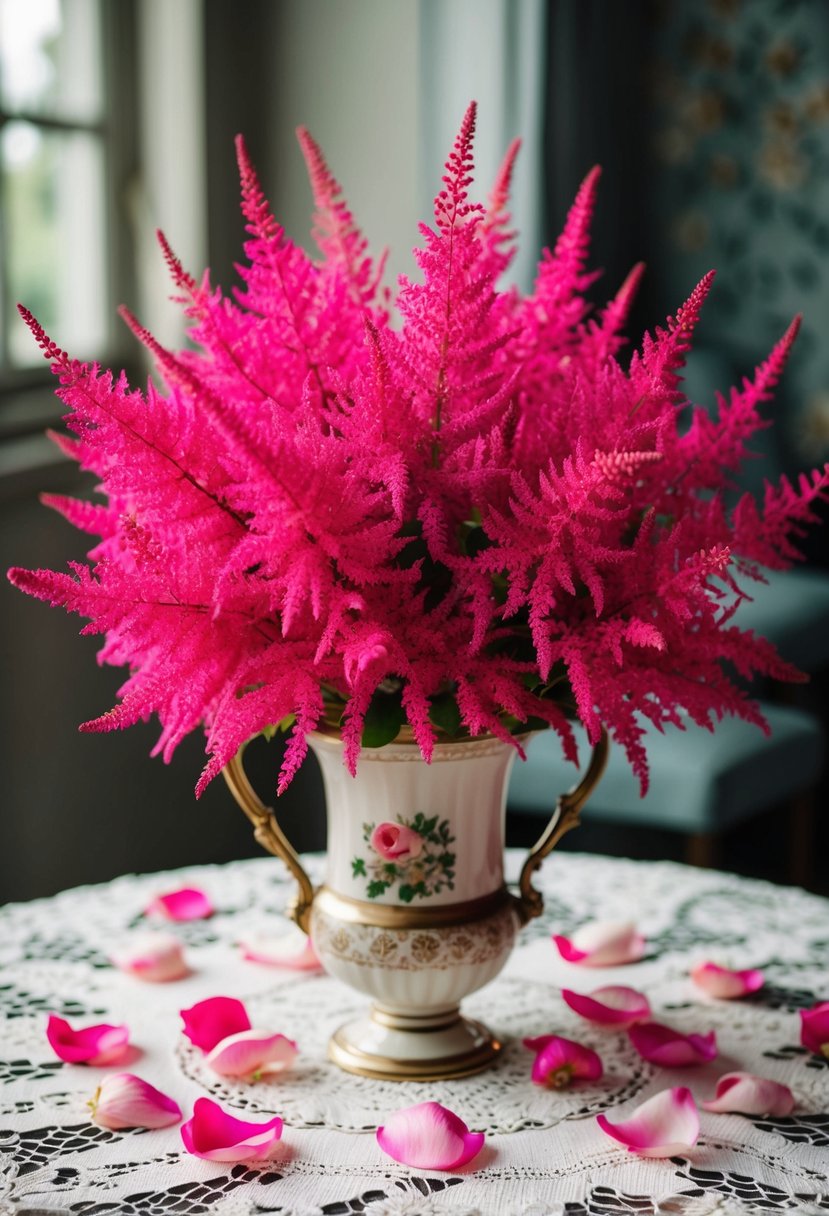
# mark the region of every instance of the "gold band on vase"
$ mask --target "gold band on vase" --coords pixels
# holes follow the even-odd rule
[[[516,898],[503,886],[482,897],[449,904],[426,907],[412,907],[408,905],[377,904],[343,895],[324,885],[316,890],[313,905],[313,911],[340,921],[385,929],[426,930],[471,923],[491,916],[516,903]]]

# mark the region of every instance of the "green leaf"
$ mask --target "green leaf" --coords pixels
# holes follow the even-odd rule
[[[415,893],[415,888],[409,884],[404,884],[400,886],[398,893],[400,899],[406,903],[410,903],[414,897]]]
[[[392,742],[397,736],[406,719],[399,694],[390,694],[375,691],[365,717],[362,736],[362,746],[368,748],[378,748]]]
[[[390,884],[380,880],[373,880],[368,884],[367,891],[368,898],[375,898],[383,894]]]
[[[284,734],[293,727],[296,721],[296,714],[287,715],[277,723],[265,726],[260,732],[266,740],[270,742],[278,732]]]
[[[429,717],[434,725],[448,735],[453,736],[457,733],[461,725],[461,715],[453,693],[443,693],[431,698]]]
[[[397,876],[398,872],[397,864],[393,862],[388,862],[383,865],[383,872],[393,878]]]
[[[352,862],[352,877],[365,877],[366,875],[365,861],[361,858],[355,858]]]

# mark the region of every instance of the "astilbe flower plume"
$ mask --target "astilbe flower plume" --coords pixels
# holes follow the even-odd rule
[[[92,504],[52,495],[44,500],[97,540],[88,565],[72,563],[68,573],[12,569],[9,577],[21,590],[90,618],[83,632],[104,635],[101,661],[130,668],[116,706],[81,729],[109,731],[157,714],[163,728],[156,748],[167,760],[185,734],[203,725],[210,755],[199,791],[251,737],[280,723],[291,730],[278,788],[285,789],[306,753],[306,735],[324,720],[340,722],[352,771],[361,746],[391,738],[407,719],[427,760],[438,733],[492,733],[512,740],[520,724],[553,726],[574,757],[568,714],[578,713],[594,742],[604,725],[625,750],[645,789],[647,776],[643,718],[658,728],[689,718],[707,727],[727,712],[764,725],[756,705],[727,671],[797,679],[768,643],[730,623],[745,577],[758,577],[760,564],[783,569],[799,556],[796,542],[829,484],[827,469],[767,487],[762,503],[744,494],[732,509],[725,501],[795,337],[796,321],[755,374],[709,412],[685,402],[680,374],[712,275],[706,276],[681,308],[623,365],[622,330],[643,269],[636,266],[607,307],[594,315],[584,295],[595,277],[586,264],[599,170],[587,175],[555,248],[544,252],[531,294],[498,287],[513,252],[507,195],[518,142],[510,148],[485,208],[470,200],[475,104],[465,116],[416,258],[421,277],[401,280],[395,306],[320,149],[304,129],[298,131],[315,201],[316,261],[291,241],[271,214],[242,139],[237,147],[247,238],[241,288],[231,296],[186,272],[161,234],[161,246],[196,349],[168,352],[124,309],[124,319],[153,355],[166,389],[132,390],[125,377],[71,359],[20,309],[58,378],[72,436],[55,436],[62,450],[98,477],[104,501]]]

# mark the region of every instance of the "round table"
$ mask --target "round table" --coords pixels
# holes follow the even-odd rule
[[[341,1073],[324,1057],[327,1036],[364,999],[325,975],[292,973],[244,960],[238,943],[264,931],[279,933],[290,885],[278,862],[269,858],[116,880],[0,910],[0,1212],[134,1216],[293,1213],[519,1216],[735,1212],[829,1212],[829,1061],[801,1048],[798,1011],[829,997],[829,901],[795,890],[681,866],[561,853],[547,860],[538,879],[547,903],[543,917],[529,925],[503,975],[464,1004],[467,1011],[483,1018],[507,1040],[502,1061],[487,1073],[446,1083],[382,1083]],[[261,1167],[213,1164],[186,1154],[177,1129],[111,1132],[91,1124],[85,1104],[108,1069],[63,1064],[54,1057],[43,1033],[48,1012],[68,1018],[73,1025],[127,1022],[137,1053],[128,1068],[176,1099],[188,1118],[196,1097],[208,1094],[243,1118],[285,1117],[281,1156]],[[791,1118],[766,1118],[701,1112],[701,1135],[693,1153],[665,1160],[639,1159],[603,1134],[594,1117],[601,1110],[617,1121],[647,1097],[671,1085],[688,1085],[698,1101],[712,1097],[717,1077],[740,1068],[788,1083],[797,1101]],[[241,997],[255,1024],[297,1039],[300,1053],[293,1070],[279,1078],[240,1083],[217,1076],[182,1035],[178,1011],[215,994]],[[657,1069],[637,1056],[625,1034],[580,1021],[559,997],[562,986],[584,991],[616,982],[647,993],[656,1019],[686,1032],[716,1030],[720,1056],[709,1064],[682,1070]],[[372,1132],[396,1109],[426,1100],[439,1100],[487,1136],[484,1150],[467,1168],[448,1173],[405,1168],[382,1154]],[[646,957],[634,965],[590,971],[561,960],[549,936],[595,920],[634,920],[647,939]],[[534,1086],[529,1078],[532,1057],[521,1037],[560,1033],[598,1049],[606,1066],[603,1080],[557,1092]],[[110,951],[150,925],[181,937],[192,974],[168,984],[145,984],[109,965]],[[702,960],[764,969],[766,987],[742,1001],[716,1001],[694,987],[687,972]],[[159,925],[143,914],[153,896],[184,886],[203,887],[218,909],[208,920]],[[308,858],[312,878],[321,876],[321,858]],[[521,858],[508,856],[512,876]]]

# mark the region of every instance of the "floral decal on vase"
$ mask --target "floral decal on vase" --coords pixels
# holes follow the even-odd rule
[[[396,822],[385,821],[378,824],[363,823],[363,836],[374,856],[354,858],[352,862],[353,878],[367,878],[366,895],[371,899],[375,899],[397,885],[396,897],[404,903],[436,894],[445,889],[454,890],[454,869],[456,856],[448,847],[455,841],[447,819],[439,821],[438,816],[428,818],[419,811],[410,821],[399,817]]]

